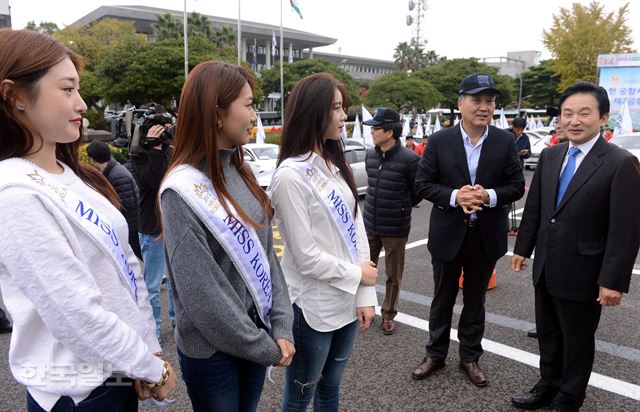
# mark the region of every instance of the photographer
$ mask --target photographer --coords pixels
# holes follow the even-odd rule
[[[173,127],[171,118],[161,106],[155,105],[149,110],[150,114],[145,116],[145,120],[141,127],[142,140],[137,154],[132,154],[131,161],[140,193],[139,233],[139,237],[144,263],[144,278],[147,286],[156,324],[156,333],[159,341],[162,345],[161,327],[162,323],[160,293],[163,275],[166,269],[163,241],[158,239],[161,232],[161,221],[158,213],[157,202],[160,185],[167,168],[172,149],[171,142]],[[172,325],[175,325],[175,315],[172,295],[169,282],[167,282],[168,294],[168,310]],[[165,124],[157,124],[158,120],[167,120]]]

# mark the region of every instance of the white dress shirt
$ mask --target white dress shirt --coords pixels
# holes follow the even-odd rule
[[[285,242],[285,249],[281,264],[288,287],[291,301],[301,308],[306,321],[314,330],[325,332],[336,330],[356,320],[356,307],[377,306],[377,298],[374,286],[360,286],[361,270],[359,264],[354,264],[326,207],[314,194],[311,188],[293,168],[284,167],[277,170],[270,188],[270,193],[277,224]],[[313,152],[309,160],[325,174],[341,193],[350,210],[354,210],[356,202],[347,184],[335,166],[327,167],[325,160]],[[359,209],[355,218],[358,249],[360,261],[370,260],[370,252],[362,217],[362,210]],[[302,157],[307,158],[309,153]]]
[[[579,145],[576,145],[571,142],[569,143],[569,147],[576,147],[581,151],[575,155],[575,168],[574,175],[578,168],[595,144],[600,136],[600,132],[598,134],[586,142]],[[569,150],[568,148],[564,158],[559,176],[561,176],[564,169],[568,161],[569,154]]]

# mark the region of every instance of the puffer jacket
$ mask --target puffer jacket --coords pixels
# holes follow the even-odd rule
[[[420,157],[415,153],[404,147],[397,141],[395,145],[386,152],[382,152],[377,146],[368,150],[365,159],[368,178],[368,186],[365,199],[363,216],[366,230],[368,233],[380,236],[399,237],[407,236],[410,232],[412,207],[422,200],[415,193],[414,182]]]

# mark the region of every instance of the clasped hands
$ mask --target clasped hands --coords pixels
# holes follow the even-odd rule
[[[482,206],[490,203],[490,198],[488,192],[481,185],[477,184],[473,186],[467,185],[460,188],[456,194],[456,203],[461,206],[465,214],[470,214],[482,210]]]

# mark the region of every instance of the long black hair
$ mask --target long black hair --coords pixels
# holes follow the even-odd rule
[[[354,176],[344,156],[344,146],[342,140],[324,139],[331,125],[334,99],[336,88],[340,93],[343,100],[343,108],[346,112],[348,105],[348,94],[344,85],[340,84],[330,73],[316,73],[301,79],[294,87],[288,99],[285,114],[285,120],[282,131],[280,152],[277,164],[280,165],[285,159],[312,152],[318,147],[321,151],[320,155],[327,163],[331,163],[338,168],[356,200],[354,213],[356,217],[358,206],[358,196]]]

